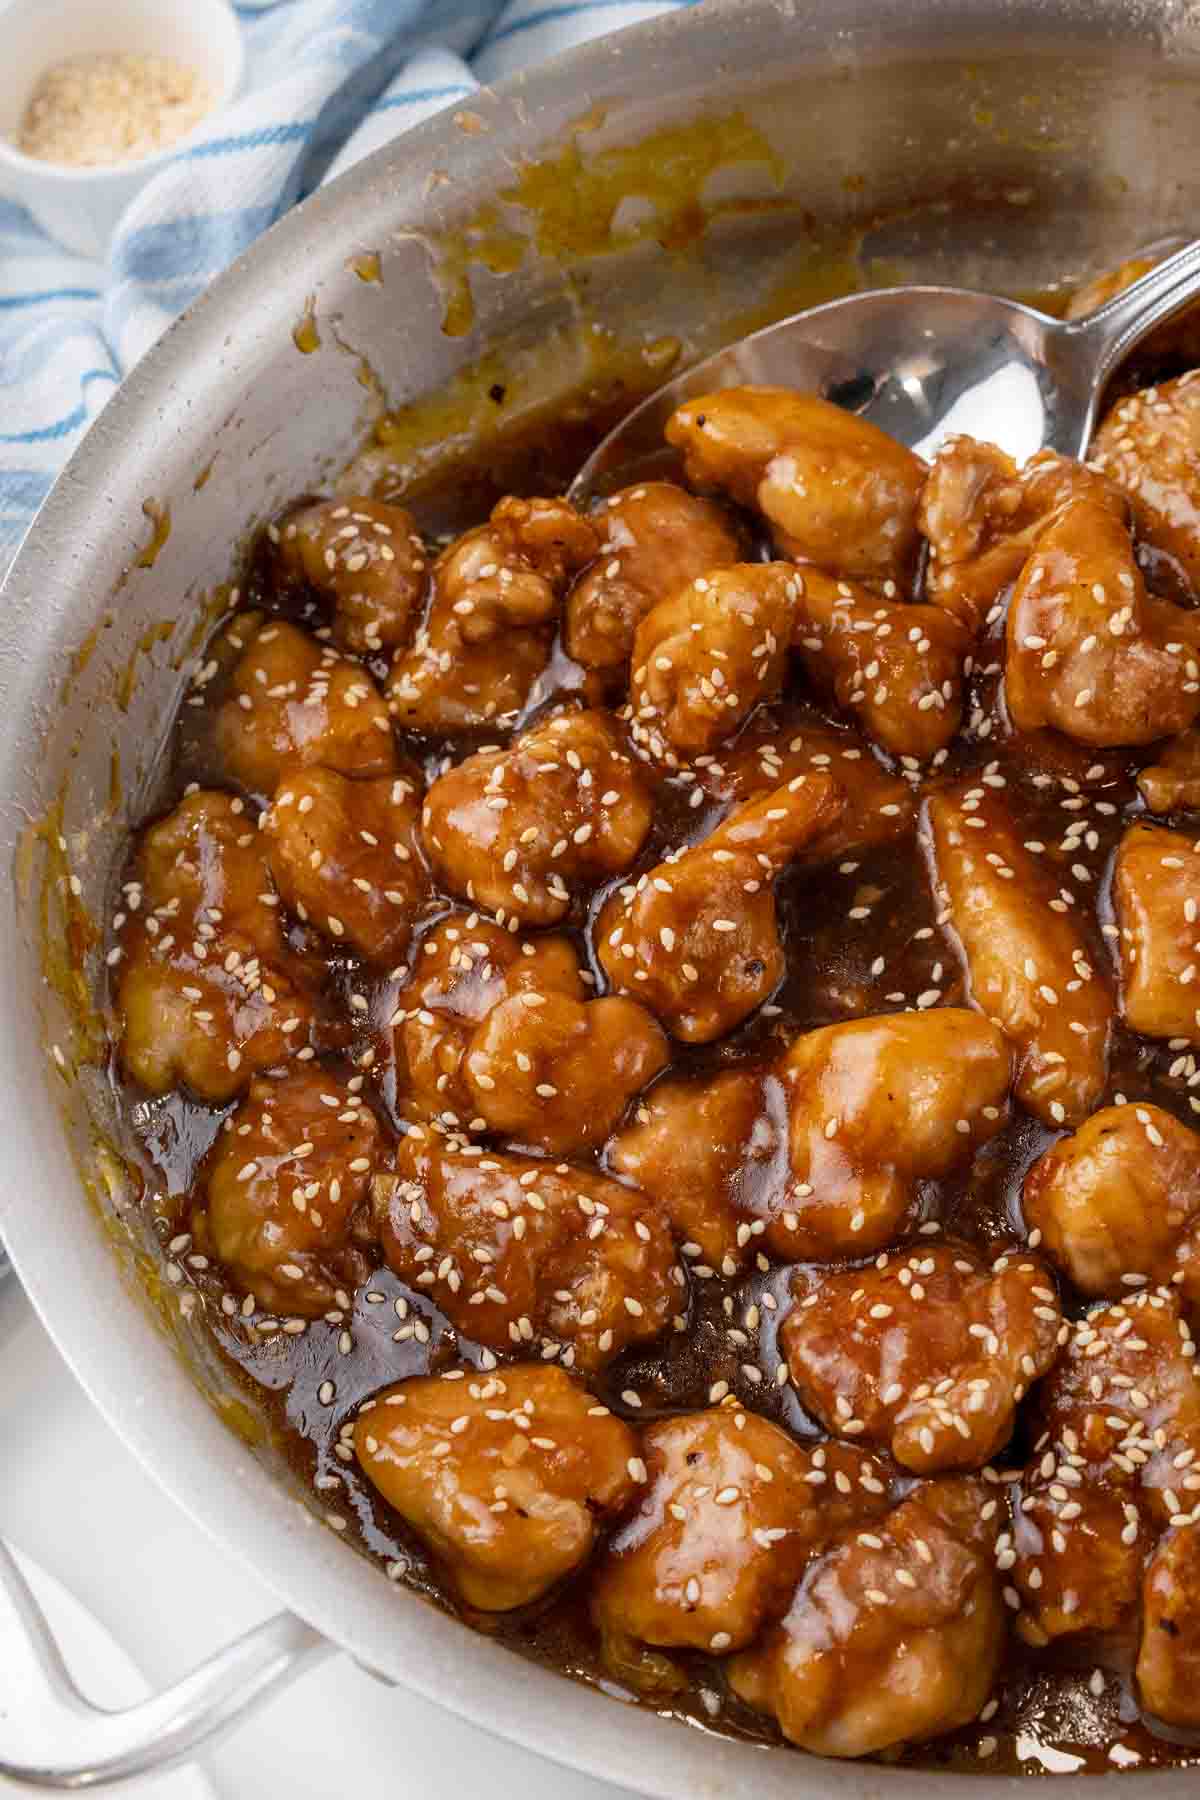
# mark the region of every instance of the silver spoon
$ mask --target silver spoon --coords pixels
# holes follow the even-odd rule
[[[667,464],[662,430],[682,402],[717,389],[743,385],[792,387],[819,395],[871,421],[927,459],[950,434],[962,433],[996,444],[1021,463],[1042,447],[1081,458],[1086,452],[1105,385],[1120,362],[1150,330],[1200,296],[1200,242],[1190,243],[1084,319],[1064,323],[1016,301],[947,287],[911,286],[855,294],[789,317],[713,354],[649,396],[604,439],[571,484],[570,496],[577,504]]]

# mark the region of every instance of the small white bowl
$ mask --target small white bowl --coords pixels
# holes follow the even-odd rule
[[[10,0],[0,7],[0,192],[27,207],[38,224],[64,247],[94,258],[103,258],[116,223],[132,198],[163,163],[191,140],[217,110],[234,98],[243,74],[243,50],[237,20],[227,0]],[[14,142],[32,92],[48,67],[69,56],[130,53],[168,56],[195,68],[213,91],[213,106],[199,126],[170,146],[134,162],[85,168],[53,163],[22,154]]]

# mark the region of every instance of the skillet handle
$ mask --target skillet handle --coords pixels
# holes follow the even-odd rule
[[[3,1646],[3,1668],[0,1674],[0,1775],[51,1790],[78,1790],[110,1784],[187,1760],[199,1747],[227,1729],[286,1682],[335,1652],[336,1647],[296,1616],[283,1612],[250,1630],[166,1690],[116,1713],[93,1706],[76,1688],[42,1612],[3,1540],[0,1538],[0,1642]]]

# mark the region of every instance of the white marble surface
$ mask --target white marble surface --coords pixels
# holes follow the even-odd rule
[[[277,1608],[277,1602],[169,1500],[127,1452],[71,1376],[15,1283],[0,1283],[0,1531],[56,1577],[105,1625],[154,1687],[163,1685]],[[396,1791],[436,1800],[482,1791],[529,1800],[620,1800],[624,1790],[566,1771],[504,1743],[403,1691],[385,1688],[341,1656],[314,1670],[269,1703],[207,1755],[203,1765],[222,1800],[326,1800],[391,1781]]]

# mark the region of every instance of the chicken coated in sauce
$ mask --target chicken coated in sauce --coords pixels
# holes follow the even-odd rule
[[[671,482],[650,481],[626,488],[604,500],[592,518],[601,536],[596,558],[576,579],[566,601],[563,636],[567,654],[585,667],[617,678],[625,673],[639,624],[649,611],[696,579],[739,562],[742,548],[738,530],[726,509]]]
[[[348,777],[365,778],[390,774],[396,766],[395,746],[386,707],[368,671],[287,621],[271,620],[258,629],[232,673],[232,692],[215,717],[214,738],[217,755],[231,778],[252,792],[270,796],[285,773],[319,764]]]
[[[1200,624],[1195,615],[1149,594],[1126,525],[1107,508],[1089,500],[1077,500],[1060,509],[1041,531],[1017,581],[1006,620],[1005,697],[1012,720],[1023,731],[1049,725],[1077,742],[1096,747],[1142,745],[1190,726],[1200,712]]]
[[[1155,824],[1134,824],[1124,833],[1115,861],[1112,886],[1121,979],[1120,1010],[1129,1027],[1149,1037],[1200,1043],[1200,924],[1196,923],[1200,899],[1200,852],[1194,838]]]
[[[322,1068],[299,1069],[278,1080],[259,1078],[222,1129],[207,1170],[195,1229],[240,1287],[269,1312],[314,1317],[332,1308],[338,1290],[356,1288],[366,1266],[354,1257],[350,1229],[353,1213],[366,1201],[372,1174],[383,1157],[383,1140],[375,1117],[357,1090]]]
[[[594,1149],[610,1135],[633,1098],[672,1060],[664,1031],[644,1007],[620,996],[608,996],[582,1003],[564,994],[526,989],[494,1005],[471,1037],[462,1061],[463,1076],[476,1115],[492,1133],[551,1154],[572,1154]]]
[[[400,727],[450,736],[486,725],[512,723],[547,665],[562,600],[571,577],[596,555],[599,539],[596,529],[565,500],[506,498],[497,504],[488,523],[465,534],[443,552],[434,565],[428,616],[413,641],[393,662],[386,689],[388,708]]]
[[[421,821],[427,853],[442,885],[457,896],[492,911],[499,921],[538,927],[556,924],[568,914],[574,890],[622,872],[634,861],[650,829],[652,806],[647,781],[629,754],[617,726],[606,713],[592,710],[566,712],[534,726],[505,750],[486,750],[471,756],[437,780],[428,792]]]
[[[705,790],[719,799],[739,804],[786,784],[799,775],[818,773],[833,777],[845,801],[843,811],[793,860],[800,866],[838,863],[841,858],[905,839],[916,829],[916,804],[910,785],[885,771],[866,742],[853,731],[836,727],[810,709],[763,707],[754,716],[733,747],[723,747],[718,756],[697,759],[696,770]]]
[[[313,965],[292,951],[281,928],[277,897],[252,816],[241,799],[214,790],[190,792],[171,813],[142,832],[130,877],[123,886],[115,995],[118,1056],[127,1075],[150,1093],[164,1093],[179,1083],[207,1102],[222,1103],[242,1092],[255,1073],[283,1064],[310,1047],[318,1007],[309,983]]]
[[[774,1715],[787,1739],[822,1756],[859,1757],[950,1731],[974,1718],[985,1703],[998,1674],[1005,1641],[1004,1610],[992,1564],[998,1502],[981,1481],[960,1476],[922,1484],[867,1531],[849,1526],[809,1567],[784,1618],[759,1644],[731,1660],[729,1678],[733,1691],[754,1708]]]
[[[800,575],[787,563],[738,564],[698,576],[653,606],[636,629],[630,674],[633,741],[669,766],[711,750],[733,735],[762,699],[774,697],[784,678],[800,587]]]
[[[969,1162],[975,1149],[1003,1128],[1012,1073],[1012,1054],[1000,1030],[978,1015],[957,1008],[943,1007],[850,1021],[809,1032],[796,1039],[778,1068],[788,1111],[790,1178],[780,1211],[768,1227],[767,1239],[781,1257],[820,1260],[881,1250],[896,1238],[917,1203],[920,1183],[944,1177]]]
[[[401,990],[392,1022],[402,1110],[406,1116],[438,1118],[448,1125],[483,1130],[487,1121],[474,1115],[474,1098],[462,1071],[463,1058],[476,1030],[501,1002],[527,992],[546,998],[557,994],[576,1004],[588,996],[575,950],[567,938],[543,934],[533,938],[517,937],[478,912],[450,912],[424,936],[415,955],[410,982]]]
[[[972,639],[959,620],[939,607],[892,602],[858,584],[807,569],[800,573],[794,642],[815,686],[858,717],[865,735],[890,754],[925,761],[950,743],[961,724],[964,661]]]
[[[657,1201],[669,1219],[695,1278],[734,1277],[763,1252],[763,1241],[772,1212],[782,1205],[787,1179],[787,1122],[783,1091],[778,1079],[740,1068],[727,1070],[702,1081],[685,1077],[660,1081],[643,1097],[634,1117],[608,1144],[607,1161],[612,1170],[636,1183]]]
[[[413,770],[354,782],[327,768],[310,768],[285,778],[260,822],[268,865],[284,903],[333,943],[346,943],[370,962],[395,963],[405,956],[417,918],[431,892],[417,829],[421,792]]]
[[[887,1508],[887,1471],[873,1458],[832,1443],[801,1447],[785,1431],[735,1405],[658,1421],[642,1433],[642,1453],[647,1475],[637,1511],[617,1530],[597,1565],[590,1591],[591,1614],[603,1638],[605,1658],[615,1672],[650,1690],[679,1686],[681,1677],[669,1658],[646,1654],[645,1648],[709,1651],[721,1655],[745,1648],[786,1609],[805,1563],[843,1526],[875,1517]]]
[[[951,436],[940,446],[921,492],[919,522],[930,546],[926,586],[928,601],[952,613],[974,635],[993,620],[993,612],[1022,570],[1044,525],[1073,499],[1089,500],[1123,520],[1126,508],[1114,485],[1085,465],[1049,452],[1040,452],[1019,471],[1014,461],[994,445],[961,436]]]
[[[628,1346],[655,1339],[688,1304],[682,1275],[676,1268],[670,1234],[649,1197],[586,1166],[560,1163],[448,1141],[418,1126],[395,1147],[395,1175],[381,1175],[373,1185],[373,1202],[385,1260],[420,1293],[428,1292],[464,1336],[499,1351],[560,1348],[564,1364],[586,1371],[601,1367]]]
[[[427,582],[428,558],[410,513],[364,495],[304,505],[267,529],[283,591],[295,586],[313,591],[331,606],[332,638],[340,649],[362,655],[394,650],[410,641],[419,619]]]
[[[1090,460],[1128,497],[1138,537],[1162,555],[1174,569],[1182,586],[1194,594],[1200,586],[1200,388],[1196,369],[1120,400],[1104,418],[1089,452]]]
[[[1043,1153],[1027,1173],[1022,1190],[1022,1209],[1027,1227],[1040,1233],[1045,1252],[1085,1296],[1119,1298],[1140,1280],[1160,1285],[1175,1285],[1192,1304],[1200,1303],[1200,1135],[1158,1106],[1135,1102],[1101,1109]]]
[[[559,1367],[520,1363],[486,1374],[469,1367],[399,1383],[372,1397],[359,1411],[354,1430],[354,1453],[368,1478],[390,1504],[430,1546],[466,1604],[489,1613],[528,1605],[586,1560],[605,1521],[625,1508],[637,1490],[636,1440],[629,1428]]]
[[[1114,1630],[1129,1623],[1138,1599],[1144,1559],[1164,1527],[1200,1515],[1200,1388],[1193,1337],[1173,1290],[1138,1288],[1121,1301],[1095,1309],[1074,1324],[1067,1345],[1037,1394],[1043,1429],[1014,1497],[1014,1533],[1005,1565],[1012,1568],[1017,1632],[1029,1644],[1042,1645],[1061,1637]]]
[[[688,479],[702,488],[719,488],[763,515],[781,552],[799,563],[815,563],[830,573],[865,581],[895,580],[903,587],[912,575],[918,551],[917,502],[926,467],[920,459],[874,425],[815,396],[773,387],[740,387],[697,397],[678,409],[666,426],[666,440],[682,452]]]
[[[708,837],[619,890],[602,910],[597,927],[597,956],[612,987],[649,1007],[675,1037],[690,1043],[709,1042],[733,1029],[773,993],[785,970],[778,926],[773,882],[795,857],[836,819],[844,802],[828,775],[806,775],[739,808]]]
[[[1145,1710],[1166,1724],[1194,1731],[1200,1728],[1200,1529],[1196,1523],[1164,1533],[1147,1565],[1143,1579],[1141,1633],[1135,1672],[1140,1701]]]
[[[1016,1410],[1031,1384],[1050,1369],[1058,1347],[1061,1315],[1053,1281],[1040,1260],[1019,1251],[1005,1252],[987,1267],[967,1245],[939,1242],[887,1253],[869,1267],[832,1273],[813,1272],[797,1285],[798,1301],[782,1323],[781,1338],[793,1383],[805,1407],[834,1435],[886,1450],[899,1465],[921,1475],[982,1468],[1012,1437]]]
[[[1113,1002],[1074,915],[1053,886],[1052,878],[1021,841],[1002,802],[987,787],[971,785],[934,794],[928,802],[927,817],[933,878],[948,924],[959,944],[973,1004],[1002,1028],[1018,1055],[1014,1092],[1022,1105],[1049,1124],[1078,1124],[1098,1101],[1105,1087]]]
[[[1192,727],[1170,740],[1157,751],[1155,761],[1141,769],[1137,779],[1137,785],[1148,809],[1155,814],[1200,810],[1200,729]]]

